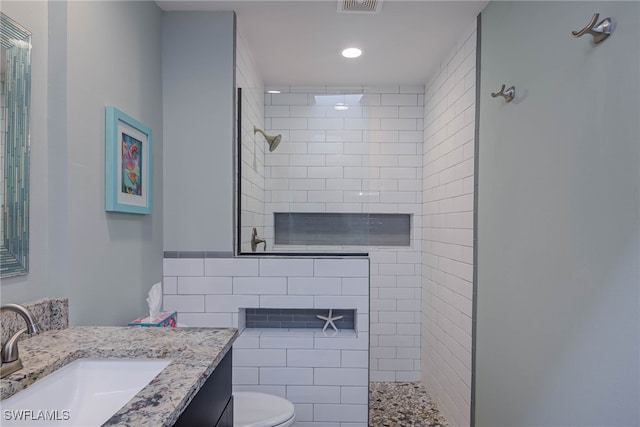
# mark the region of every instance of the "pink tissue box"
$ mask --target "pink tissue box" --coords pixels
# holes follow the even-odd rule
[[[161,312],[159,317],[151,319],[149,316],[143,316],[136,319],[128,323],[128,326],[141,327],[177,327],[177,311],[172,312]]]

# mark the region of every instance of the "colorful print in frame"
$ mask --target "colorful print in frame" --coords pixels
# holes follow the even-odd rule
[[[147,214],[151,214],[152,173],[151,169],[152,135],[151,129],[115,107],[107,106],[106,111],[106,177],[105,210],[111,211]]]

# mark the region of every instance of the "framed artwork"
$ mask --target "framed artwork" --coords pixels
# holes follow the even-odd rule
[[[109,211],[124,212],[140,214],[150,214],[152,210],[151,200],[152,188],[152,134],[151,129],[123,112],[109,105],[106,109],[106,120],[105,124],[106,136],[106,160],[105,209]]]

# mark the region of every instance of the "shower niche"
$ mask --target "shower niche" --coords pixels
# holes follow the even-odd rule
[[[270,93],[262,88],[237,88],[237,188],[238,194],[237,237],[238,255],[256,254],[335,255],[366,255],[371,247],[402,247],[411,248],[414,216],[419,208],[422,188],[418,170],[421,165],[421,131],[418,117],[402,121],[399,100],[414,98],[417,107],[418,94],[388,98],[382,93],[371,92],[366,87],[338,88],[321,87],[309,88],[285,87],[278,93]]]
[[[345,213],[321,212],[314,213],[274,212],[274,245],[279,246],[289,245],[346,246],[410,246],[410,214]]]

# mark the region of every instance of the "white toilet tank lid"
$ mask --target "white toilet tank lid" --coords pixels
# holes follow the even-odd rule
[[[273,427],[285,423],[295,416],[295,409],[292,403],[281,397],[259,392],[238,392],[233,393],[234,399],[234,427]]]

